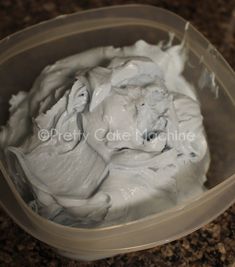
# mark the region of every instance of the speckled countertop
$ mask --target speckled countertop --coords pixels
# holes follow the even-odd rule
[[[77,266],[84,267],[104,267],[108,266],[117,267],[138,267],[184,266],[197,267],[235,267],[235,205],[234,205],[214,221],[186,237],[168,244],[144,251],[117,256],[116,257],[89,263],[78,262],[66,259],[57,255],[46,245],[28,235],[22,230],[0,209],[0,267],[17,266],[21,267],[48,266],[52,267],[63,266],[73,267]],[[74,12],[85,9],[117,4],[139,3],[150,4],[166,8],[180,15],[196,26],[221,52],[234,69],[235,67],[235,0],[199,0],[195,1],[191,0],[165,0],[163,1],[151,0],[142,1],[110,0],[15,0],[0,0],[0,39],[12,33],[25,27],[47,19],[55,17],[61,14]]]

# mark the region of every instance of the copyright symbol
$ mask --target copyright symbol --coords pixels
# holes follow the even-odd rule
[[[39,140],[45,142],[49,140],[50,139],[50,135],[49,131],[45,129],[41,129],[38,133],[38,136]]]

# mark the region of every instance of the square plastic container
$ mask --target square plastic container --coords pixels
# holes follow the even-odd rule
[[[69,257],[87,260],[93,260],[127,252],[140,250],[156,246],[174,240],[192,232],[212,220],[230,206],[235,200],[235,77],[234,72],[214,47],[191,25],[181,18],[171,12],[151,6],[137,5],[126,5],[93,10],[59,17],[26,29],[2,40],[0,44],[0,125],[6,124],[8,114],[8,103],[10,96],[21,90],[30,90],[35,79],[43,68],[59,59],[94,47],[112,45],[117,47],[131,44],[140,39],[156,45],[161,40],[168,40],[168,32],[174,33],[176,43],[184,39],[189,51],[189,60],[185,70],[185,76],[187,80],[194,84],[199,96],[212,159],[211,165],[208,175],[208,185],[209,190],[200,197],[184,205],[135,221],[110,227],[91,229],[72,228],[56,224],[41,217],[30,209],[24,200],[28,196],[20,196],[15,185],[10,178],[3,158],[0,165],[2,173],[0,180],[0,204],[15,221],[27,232],[58,250],[62,254]]]

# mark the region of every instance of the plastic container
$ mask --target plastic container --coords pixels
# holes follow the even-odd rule
[[[199,198],[184,205],[179,206],[161,213],[128,223],[99,229],[87,229],[71,228],[56,224],[41,217],[32,211],[18,193],[5,167],[4,161],[1,162],[0,193],[0,204],[15,221],[27,232],[58,250],[63,255],[74,258],[88,260],[93,260],[127,252],[140,250],[153,247],[174,240],[190,233],[212,220],[230,206],[235,200],[235,89],[235,74],[223,58],[217,51],[195,28],[178,16],[165,10],[154,7],[141,5],[126,5],[99,9],[60,17],[34,26],[8,37],[0,42],[0,124],[5,124],[8,114],[8,101],[11,95],[20,90],[29,90],[34,80],[45,66],[62,58],[96,46],[112,45],[117,46],[130,45],[139,39],[143,39],[151,43],[156,43],[161,40],[167,40],[169,31],[174,33],[178,42],[184,38],[189,50],[189,63],[186,67],[185,74],[186,78],[196,86],[202,105],[202,110],[205,120],[205,125],[212,157],[211,167],[208,176],[208,185],[210,189]]]

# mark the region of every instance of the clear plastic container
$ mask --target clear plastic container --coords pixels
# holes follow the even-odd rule
[[[205,125],[212,157],[212,161],[208,176],[208,185],[209,190],[200,197],[184,205],[135,221],[110,227],[94,229],[87,229],[71,228],[56,224],[41,217],[30,209],[18,192],[8,173],[3,158],[0,163],[2,174],[0,180],[0,204],[15,221],[27,232],[58,250],[61,254],[73,258],[88,260],[93,260],[127,252],[150,248],[177,239],[194,231],[213,219],[229,207],[235,200],[235,87],[235,76],[233,71],[218,52],[194,27],[178,16],[168,11],[151,6],[137,5],[126,5],[81,12],[76,14],[62,16],[26,29],[2,40],[0,46],[0,125],[5,124],[8,116],[8,101],[11,95],[20,90],[29,90],[35,79],[43,68],[59,59],[93,47],[111,45],[117,46],[130,45],[139,39],[143,39],[150,43],[156,44],[159,40],[167,40],[169,31],[175,33],[177,43],[184,38],[189,50],[189,62],[186,67],[185,76],[197,89],[205,121]]]

